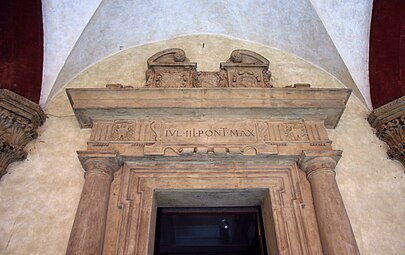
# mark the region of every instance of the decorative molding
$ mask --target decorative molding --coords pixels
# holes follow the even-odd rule
[[[26,159],[27,154],[24,150],[24,147],[38,136],[36,129],[44,123],[46,117],[39,105],[11,91],[4,89],[0,89],[0,177],[6,173],[7,166],[15,161]]]
[[[307,174],[307,178],[309,179],[318,172],[325,171],[329,171],[335,174],[334,170],[337,164],[340,159],[342,154],[342,150],[327,150],[323,151],[319,150],[304,150],[302,153],[298,162],[300,168]]]
[[[405,96],[402,97],[376,109],[372,111],[368,119],[368,120],[372,127],[376,128],[378,138],[387,143],[389,147],[387,153],[390,159],[398,160],[405,168]]]
[[[88,151],[106,151],[115,150],[121,155],[138,157],[149,156],[188,156],[198,154],[209,154],[213,156],[246,155],[274,155],[279,154],[300,155],[302,150],[319,150],[331,149],[331,142],[328,137],[324,124],[322,120],[312,120],[308,121],[300,120],[257,120],[253,119],[241,120],[223,120],[219,121],[209,120],[198,120],[180,121],[155,119],[157,120],[129,120],[95,121],[88,145]]]
[[[152,88],[191,88],[196,87],[213,88],[217,87],[221,88],[226,87],[258,87],[269,88],[273,86],[270,83],[271,73],[268,69],[269,65],[269,61],[261,55],[251,51],[238,49],[233,51],[229,59],[220,65],[220,71],[216,72],[197,71],[197,64],[192,62],[187,58],[185,52],[181,49],[174,48],[164,50],[153,55],[147,60],[148,68],[146,72],[146,82],[145,87]]]
[[[98,172],[87,176],[71,236],[67,254],[152,254],[156,207],[166,205],[156,196],[157,192],[182,192],[187,195],[190,189],[201,193],[221,191],[231,194],[239,200],[234,204],[228,204],[232,199],[211,202],[204,199],[191,199],[198,206],[218,204],[222,206],[236,206],[246,193],[240,191],[257,192],[259,188],[263,195],[259,202],[255,196],[255,205],[261,205],[268,246],[271,254],[321,254],[323,249],[325,254],[356,254],[357,248],[334,176],[317,174],[307,180],[306,174],[298,169],[297,160],[303,168],[313,172],[326,169],[331,173],[342,151],[333,151],[325,128],[336,128],[351,92],[347,89],[312,89],[305,83],[283,88],[271,88],[267,59],[251,51],[237,50],[232,53],[230,59],[222,64],[219,72],[197,72],[195,63],[190,62],[182,49],[169,49],[149,57],[146,88],[134,88],[117,84],[110,84],[104,89],[68,89],[67,93],[74,112],[82,128],[92,128],[86,151],[77,152],[85,169]],[[112,172],[122,164],[120,170]],[[319,230],[317,221],[322,223]],[[305,168],[307,160],[310,167]]]
[[[295,164],[291,163],[284,166],[276,166],[266,163],[254,165],[248,162],[240,163],[235,162],[199,165],[192,162],[175,163],[171,162],[128,162],[120,173],[120,178],[116,178],[112,186],[115,191],[112,197],[107,217],[111,219],[107,224],[103,254],[152,254],[154,237],[155,221],[154,217],[157,206],[163,206],[169,202],[164,196],[156,195],[160,193],[171,192],[185,192],[188,196],[192,191],[199,192],[199,199],[193,200],[193,204],[188,206],[212,206],[218,204],[221,197],[227,197],[219,206],[233,206],[240,205],[241,200],[249,206],[261,206],[264,217],[265,231],[269,253],[274,254],[321,254],[321,248],[318,242],[318,232],[315,220],[315,214],[308,191],[301,186],[307,187]],[[263,194],[250,201],[246,196],[246,192],[259,192]],[[210,201],[203,195],[209,192],[216,194],[214,201]],[[272,244],[270,240],[274,234],[277,243]],[[178,207],[178,202],[170,201],[175,203]]]

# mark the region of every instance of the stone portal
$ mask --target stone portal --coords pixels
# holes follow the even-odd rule
[[[158,208],[171,207],[201,207],[260,206],[262,212],[266,244],[269,254],[359,254],[356,242],[335,179],[334,169],[342,153],[333,149],[325,128],[333,128],[337,125],[351,91],[347,89],[315,89],[306,84],[298,84],[275,88],[271,84],[271,73],[268,68],[269,61],[259,54],[246,50],[235,50],[228,61],[221,63],[219,72],[203,72],[197,70],[197,64],[190,61],[181,49],[168,49],[153,55],[148,61],[145,87],[135,88],[118,84],[110,84],[104,89],[68,89],[67,93],[81,128],[93,128],[87,150],[77,152],[86,172],[86,179],[66,254],[154,254],[156,216]]]

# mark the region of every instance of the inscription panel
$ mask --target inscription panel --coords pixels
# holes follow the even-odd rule
[[[174,122],[172,123],[164,123],[163,126],[162,140],[163,144],[217,144],[253,144],[258,142],[256,124],[251,122],[205,122]]]
[[[131,120],[95,121],[91,137],[88,146],[88,150],[114,150],[125,156],[143,156],[152,155],[169,156],[190,155],[195,153],[202,154],[206,153],[219,156],[239,154],[246,155],[275,155],[300,155],[302,150],[331,149],[331,142],[328,137],[322,120],[287,120],[283,121],[273,120],[250,119],[237,121],[223,120],[181,120],[177,121],[169,120]]]

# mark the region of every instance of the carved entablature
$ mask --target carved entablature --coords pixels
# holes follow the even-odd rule
[[[67,89],[68,96],[81,127],[93,129],[88,146],[88,151],[115,151],[123,157],[145,157],[176,156],[181,157],[206,155],[215,157],[256,156],[299,157],[303,150],[328,150],[333,148],[324,128],[335,128],[344,109],[351,92],[349,89],[326,89],[312,88],[307,84],[297,84],[290,87],[272,88],[270,81],[269,60],[252,51],[238,49],[233,51],[227,61],[220,64],[220,70],[216,72],[197,72],[197,65],[189,60],[182,49],[168,49],[155,54],[147,60],[148,68],[146,75],[146,87],[140,88],[111,84],[104,88],[92,89],[88,88],[76,89]]]
[[[38,105],[19,95],[5,89],[1,89],[0,92],[0,177],[6,173],[6,170],[9,164],[15,161],[26,159],[27,154],[24,150],[24,146],[37,137],[37,129],[45,120],[45,115],[42,110]]]
[[[387,153],[390,159],[398,160],[405,168],[405,96],[402,97],[376,109],[372,111],[368,119],[372,127],[376,128],[378,138],[387,143],[389,147]]]
[[[88,150],[116,151],[123,156],[186,156],[198,154],[206,154],[223,156],[232,155],[300,155],[302,150],[331,149],[331,144],[322,121],[287,120],[283,121],[270,120],[212,121],[208,120],[204,121],[199,120],[191,121],[157,120],[116,120],[114,121],[98,121],[94,122],[91,136],[88,145]]]
[[[181,49],[174,48],[172,49],[167,49],[157,53],[148,59],[148,68],[146,72],[146,82],[145,87],[154,88],[190,88],[194,87],[199,88],[248,87],[268,88],[273,86],[270,83],[271,73],[268,69],[269,65],[269,61],[261,55],[251,51],[238,49],[233,51],[230,58],[225,62],[220,64],[220,70],[216,72],[201,71],[197,71],[197,64],[192,62],[186,57],[185,52]]]

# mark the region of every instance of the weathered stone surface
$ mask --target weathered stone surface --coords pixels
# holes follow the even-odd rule
[[[172,88],[166,89],[158,88],[152,89],[148,88],[96,89],[79,89],[69,88],[67,91],[72,107],[82,128],[90,128],[95,120],[132,119],[152,119],[161,118],[176,119],[180,118],[189,119],[196,119],[207,118],[218,119],[247,118],[266,119],[270,118],[275,119],[320,119],[325,120],[325,127],[330,128],[336,127],[351,92],[347,89],[291,88],[221,88],[194,88],[178,89]]]
[[[392,159],[397,160],[405,167],[405,96],[402,97],[376,109],[372,111],[368,119],[371,126],[377,129],[377,135],[380,139],[388,144],[389,148],[387,152],[388,156]]]
[[[44,123],[46,117],[39,105],[11,91],[4,89],[0,89],[0,177],[6,173],[7,166],[11,163],[18,160],[22,160],[26,158],[27,154],[24,150],[24,146],[37,137],[37,128]]]
[[[92,222],[85,214],[86,210],[97,215],[101,222],[78,231],[75,222],[71,237],[75,242],[69,245],[68,254],[73,254],[72,250],[90,252],[94,254],[153,254],[156,208],[165,205],[180,206],[197,195],[206,197],[192,206],[217,205],[220,200],[210,203],[218,189],[230,190],[225,195],[230,198],[221,206],[252,205],[262,206],[267,245],[272,254],[322,254],[336,254],[340,250],[345,254],[356,254],[357,247],[334,176],[320,179],[318,173],[332,172],[337,163],[332,158],[341,154],[333,150],[324,126],[335,127],[345,107],[350,91],[343,89],[310,89],[305,84],[287,88],[266,88],[266,60],[251,52],[240,50],[232,53],[231,59],[220,67],[233,78],[227,82],[241,88],[195,88],[188,78],[193,71],[184,53],[178,49],[170,49],[153,56],[147,64],[155,69],[149,71],[148,81],[152,77],[150,88],[137,89],[114,85],[104,89],[69,89],[68,94],[77,118],[83,127],[93,127],[87,150],[78,154],[81,160],[85,154],[101,159],[103,154],[114,162],[124,162],[124,167],[116,173],[112,183],[112,171],[105,171],[103,165],[96,159],[101,188],[95,187],[94,180],[84,188],[78,212],[79,221]],[[312,192],[303,172],[299,170],[297,163],[307,172]],[[253,200],[251,195],[259,189],[265,192]],[[183,197],[181,204],[172,195],[173,191]],[[332,218],[328,213],[335,210],[340,213]],[[344,240],[334,243],[330,241],[336,237]],[[99,199],[92,199],[91,188]],[[194,190],[189,197],[186,190]],[[170,194],[163,199],[166,189]],[[97,209],[89,208],[92,202]],[[89,241],[81,242],[83,236]],[[321,226],[318,233],[317,221]],[[215,80],[209,73],[210,81]],[[96,205],[94,201],[104,201]],[[322,180],[328,185],[323,187]],[[108,215],[106,208],[108,198]],[[317,200],[312,201],[311,195]]]
[[[120,164],[117,160],[117,155],[110,152],[105,153],[99,152],[78,152],[81,161],[86,172],[84,185],[72,230],[66,254],[70,255],[83,254],[101,254],[104,243],[105,228],[107,219],[107,212],[110,193],[110,185],[113,179],[113,173],[119,169]]]
[[[335,167],[341,156],[342,151],[336,151],[331,150],[327,151],[303,151],[299,163],[300,168],[305,172],[311,185],[313,199],[322,246],[324,254],[337,255],[358,255],[360,254],[342,198],[335,179]]]

